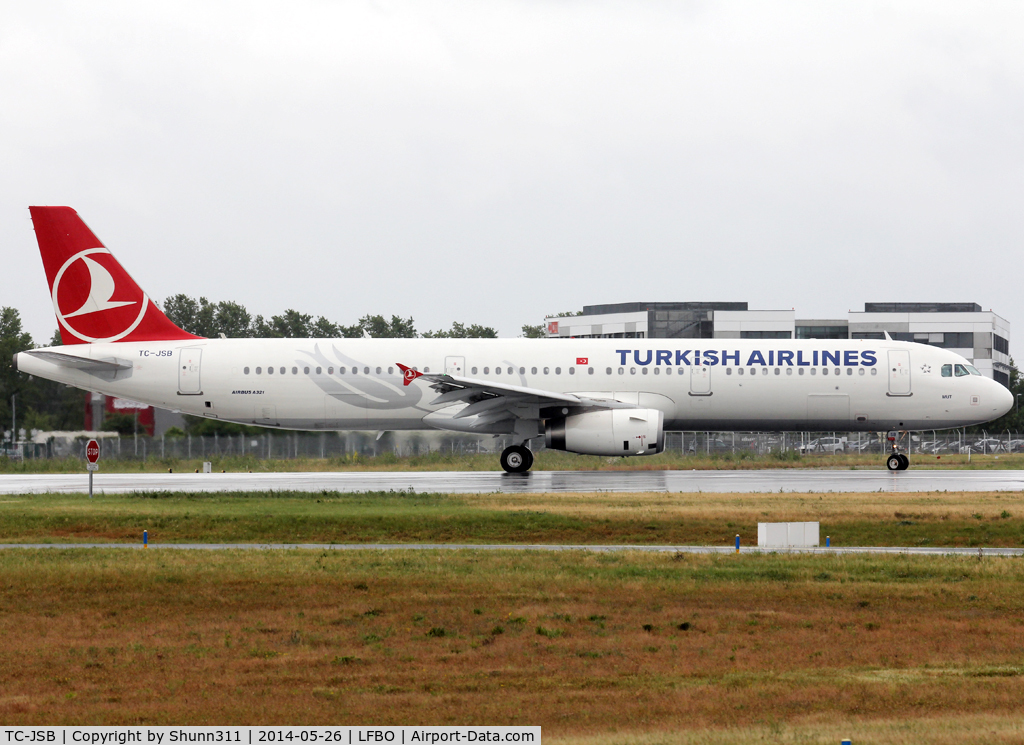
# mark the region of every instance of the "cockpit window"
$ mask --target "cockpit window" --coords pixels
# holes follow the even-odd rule
[[[958,377],[966,376],[970,375],[970,373],[965,365],[959,364],[955,364],[955,376]]]
[[[952,377],[952,368],[953,368],[952,364],[946,364],[941,367],[941,377]]]
[[[966,366],[971,375],[981,376],[981,374],[974,366],[968,365]]]

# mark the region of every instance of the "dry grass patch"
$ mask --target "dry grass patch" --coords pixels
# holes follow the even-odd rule
[[[8,724],[132,723],[541,724],[547,737],[616,738],[612,733],[743,728],[753,732],[769,723],[797,727],[877,720],[1012,716],[1024,694],[1021,662],[1024,561],[933,557],[697,556],[456,552],[199,552],[87,550],[70,552],[13,550],[0,553],[0,639],[0,714]]]

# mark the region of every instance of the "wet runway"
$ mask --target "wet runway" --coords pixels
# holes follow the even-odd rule
[[[571,551],[610,552],[633,551],[658,553],[729,554],[735,553],[734,546],[686,546],[547,544],[270,544],[164,544],[152,543],[147,547],[139,543],[64,543],[60,544],[0,544],[0,549],[50,549],[61,550],[107,548],[121,549],[234,550],[417,550],[538,551]],[[881,547],[778,547],[766,548],[749,546],[739,549],[742,554],[769,553],[841,554],[966,555],[977,557],[1012,557],[1024,555],[1024,549],[1014,548]]]
[[[814,493],[837,492],[1024,491],[1024,470],[914,470],[899,472],[883,470],[806,470],[790,469],[734,471],[612,471],[590,472],[566,471],[507,474],[503,472],[383,472],[156,474],[96,474],[94,484],[95,493],[117,493],[167,491],[203,492],[260,491],[346,492],[411,491],[419,493],[530,493],[573,492],[735,492],[754,493],[783,492]],[[0,475],[0,494],[49,493],[82,493],[87,491],[87,474]]]

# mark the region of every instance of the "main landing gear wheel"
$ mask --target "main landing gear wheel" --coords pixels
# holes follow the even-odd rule
[[[500,457],[500,462],[503,469],[509,473],[523,473],[527,471],[532,467],[534,458],[532,453],[526,446],[511,446],[504,449]]]

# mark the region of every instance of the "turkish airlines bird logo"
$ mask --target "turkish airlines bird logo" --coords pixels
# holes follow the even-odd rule
[[[398,367],[402,370],[403,376],[403,385],[406,386],[424,374],[401,363],[396,363]]]
[[[52,296],[55,312],[62,326],[77,337],[88,342],[110,342],[119,340],[132,332],[143,319],[149,302],[147,297],[116,262],[106,248],[98,247],[79,252],[66,261],[54,278]],[[125,295],[137,294],[137,299],[125,299]]]

